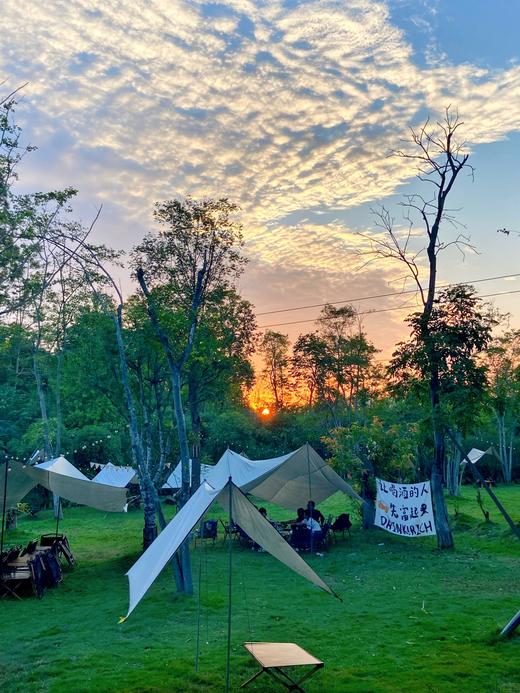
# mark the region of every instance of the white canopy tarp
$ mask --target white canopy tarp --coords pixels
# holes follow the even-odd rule
[[[472,448],[467,454],[466,456],[472,464],[476,464],[483,456],[491,452],[492,452],[492,448],[488,448],[488,450],[484,451],[476,448]],[[464,458],[462,462],[467,462]]]
[[[280,457],[264,460],[250,460],[228,449],[208,475],[206,480],[215,488],[222,488],[230,476],[234,483],[245,493],[250,493],[262,499],[289,509],[306,506],[308,500],[312,499],[318,504],[337,491],[341,491],[361,502],[362,498],[333,470],[308,443],[296,450]]]
[[[26,495],[35,486],[39,484],[59,496],[79,504],[110,512],[122,512],[126,510],[127,502],[125,489],[116,488],[102,484],[96,484],[86,478],[80,478],[81,472],[70,465],[75,472],[73,476],[53,470],[51,465],[44,466],[40,465],[33,467],[23,465],[17,462],[10,462],[7,483],[6,507],[12,507]],[[66,464],[60,463],[57,468],[64,470],[69,469]]]
[[[42,469],[47,470],[74,478],[78,479],[89,480],[86,476],[66,459],[65,457],[61,456],[58,457],[33,466],[36,469]]]
[[[332,594],[332,590],[305,562],[248,500],[240,490],[232,483],[228,481],[220,488],[215,488],[205,481],[131,568],[127,573],[129,581],[129,606],[127,616],[132,612],[166,564],[188,536],[190,532],[213,502],[217,499],[226,511],[229,507],[229,495],[231,491],[231,510],[232,520],[237,524],[257,543],[283,563],[322,589]]]
[[[165,483],[163,484],[162,489],[179,489],[182,485],[182,464],[180,461],[171,473]],[[212,465],[200,464],[200,479],[201,483],[206,479],[208,475],[214,467]],[[190,474],[190,484],[192,477],[192,459],[189,460]]]
[[[129,484],[133,484],[138,483],[138,477],[134,468],[127,466],[116,466],[109,462],[103,466],[103,467],[92,480],[92,482],[120,488],[124,488]]]

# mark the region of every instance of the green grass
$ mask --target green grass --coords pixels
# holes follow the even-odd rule
[[[308,684],[305,690],[332,693],[391,693],[405,691],[436,693],[520,692],[520,633],[505,642],[498,638],[499,631],[520,607],[520,545],[489,499],[484,498],[492,522],[486,523],[475,501],[476,489],[466,488],[462,499],[448,501],[456,539],[455,551],[437,552],[434,538],[404,539],[376,530],[367,532],[358,528],[355,512],[344,497],[336,496],[320,506],[324,514],[343,512],[347,503],[355,521],[351,539],[338,542],[327,555],[307,557],[309,562],[343,599],[343,603],[323,593],[265,554],[235,549],[233,574],[232,689],[255,672],[255,665],[241,645],[245,640],[294,641],[325,661],[325,667]],[[221,538],[193,552],[194,581],[201,584],[199,673],[194,671],[199,599],[175,594],[169,569],[165,570],[126,623],[118,625],[118,617],[127,611],[127,581],[124,574],[139,555],[143,516],[138,510],[125,515],[105,514],[85,508],[66,508],[62,525],[78,561],[75,570],[65,572],[63,584],[45,593],[41,602],[29,596],[23,602],[7,599],[0,602],[0,690],[4,693],[80,693],[186,691],[218,692],[224,690],[227,622],[227,550]],[[18,529],[7,533],[8,544],[23,543],[55,527],[50,511],[43,511],[37,519],[21,519]],[[520,486],[495,489],[516,522],[520,521]],[[265,674],[247,689],[253,692],[274,690]],[[281,519],[290,515],[280,508],[268,507],[270,515]]]

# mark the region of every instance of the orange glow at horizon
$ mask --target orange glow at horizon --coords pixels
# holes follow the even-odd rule
[[[261,412],[262,415],[265,416],[269,416],[270,414],[271,413],[269,408],[268,407],[264,407]]]

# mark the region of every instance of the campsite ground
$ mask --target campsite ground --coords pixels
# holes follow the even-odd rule
[[[492,522],[486,523],[476,503],[476,489],[467,486],[461,499],[448,501],[456,539],[455,551],[437,552],[434,538],[407,540],[376,530],[367,532],[358,528],[354,508],[347,502],[354,519],[353,537],[338,541],[327,554],[307,559],[319,574],[343,597],[343,603],[320,591],[267,555],[236,548],[233,558],[232,689],[253,674],[256,667],[241,645],[247,640],[294,641],[325,661],[325,666],[306,687],[307,691],[382,693],[409,691],[414,693],[485,692],[516,693],[520,690],[520,633],[506,642],[497,638],[499,630],[520,608],[520,545],[487,497],[484,501]],[[47,592],[42,600],[1,601],[0,689],[5,693],[34,693],[222,691],[224,687],[227,621],[227,550],[221,538],[193,552],[194,581],[198,587],[200,570],[200,611],[198,597],[177,597],[173,592],[170,571],[166,569],[126,623],[118,625],[118,617],[127,610],[127,582],[124,574],[138,556],[143,514],[136,510],[126,515],[106,514],[84,508],[66,508],[62,529],[67,533],[78,562],[74,570],[66,571],[63,584]],[[8,544],[22,543],[54,528],[50,511],[44,511],[35,519],[22,519],[17,530],[8,533]],[[520,486],[500,487],[495,491],[517,523],[520,519]],[[345,498],[337,495],[320,506],[325,514],[345,512]],[[248,691],[274,690],[269,679],[261,676]],[[197,630],[200,634],[200,672],[194,670]],[[291,514],[275,507],[268,509],[275,518],[286,518]]]

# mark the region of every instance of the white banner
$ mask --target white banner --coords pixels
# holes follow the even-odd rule
[[[377,494],[375,520],[375,525],[389,532],[403,536],[412,537],[435,535],[436,533],[431,497],[430,482],[425,482],[414,484],[400,484],[389,482],[376,478]]]

